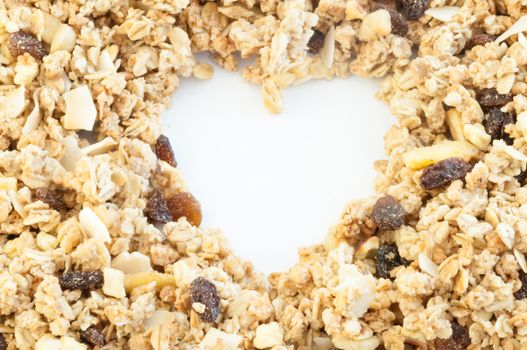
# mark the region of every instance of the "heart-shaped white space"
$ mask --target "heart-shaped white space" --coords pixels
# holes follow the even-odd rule
[[[208,81],[184,80],[175,95],[172,108],[163,115],[163,131],[171,140],[178,163],[190,190],[202,203],[205,227],[221,228],[236,254],[253,262],[256,269],[266,273],[285,270],[297,261],[297,251],[299,247],[320,242],[328,231],[329,227],[337,221],[344,206],[351,199],[365,196],[372,193],[374,175],[373,161],[384,157],[383,135],[393,121],[386,106],[373,97],[379,86],[375,80],[354,77],[346,80],[316,81],[287,89],[284,93],[284,113],[275,117],[263,108],[259,87],[245,82],[240,75],[216,69],[214,78]]]

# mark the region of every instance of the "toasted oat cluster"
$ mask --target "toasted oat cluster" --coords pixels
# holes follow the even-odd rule
[[[252,349],[292,350],[527,349],[527,185],[527,39],[527,6],[523,0],[378,0],[217,0],[114,0],[32,1],[0,0],[0,350],[29,349],[231,350]],[[267,279],[231,253],[220,231],[201,228],[201,206],[187,189],[176,164],[177,152],[160,132],[160,118],[181,78],[211,79],[213,66],[198,61],[193,54],[206,51],[225,69],[236,70],[238,57],[254,59],[242,72],[247,81],[261,84],[264,104],[273,114],[282,110],[281,89],[313,79],[351,76],[384,77],[378,97],[388,104],[397,121],[384,138],[387,160],[376,161],[375,196],[350,203],[323,243],[300,250],[299,262],[286,272],[271,274]]]

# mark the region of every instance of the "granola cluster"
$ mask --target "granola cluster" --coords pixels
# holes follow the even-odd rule
[[[114,0],[32,1],[0,0],[0,349],[47,349],[214,350],[259,349],[286,350],[525,349],[527,342],[527,133],[527,7],[522,0],[377,0],[217,0]],[[376,161],[375,196],[350,202],[322,244],[300,249],[299,262],[286,272],[262,276],[250,264],[233,255],[220,231],[201,228],[201,205],[187,190],[168,139],[160,133],[160,118],[181,78],[210,79],[214,68],[194,56],[205,51],[224,69],[235,70],[240,57],[254,60],[242,70],[247,81],[261,84],[264,104],[273,114],[282,110],[281,89],[313,79],[351,76],[384,77],[377,97],[386,102],[397,121],[384,138],[387,159]]]

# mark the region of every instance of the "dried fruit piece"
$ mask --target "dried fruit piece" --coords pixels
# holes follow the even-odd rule
[[[397,0],[397,8],[401,14],[402,14],[409,20],[416,20],[423,16],[425,12],[428,8],[431,0]]]
[[[195,226],[199,226],[202,220],[201,205],[193,195],[187,192],[181,192],[183,193],[178,193],[172,196],[167,199],[167,205],[170,212],[172,220],[176,221],[182,217],[185,217],[191,224]]]
[[[486,132],[490,135],[492,140],[499,139],[504,140],[508,144],[512,144],[513,140],[505,131],[505,128],[507,125],[515,123],[515,118],[514,114],[507,112],[502,112],[499,107],[495,107],[490,109],[485,115],[484,124]]]
[[[85,343],[87,343],[94,346],[97,346],[101,347],[105,345],[104,337],[100,330],[96,327],[92,325],[84,331],[80,331],[80,339]]]
[[[371,11],[375,11],[379,9],[383,9],[389,12],[391,20],[391,34],[402,36],[406,35],[409,29],[407,21],[403,15],[394,8],[386,4],[376,3]]]
[[[495,107],[502,106],[512,101],[513,97],[511,93],[505,94],[499,94],[497,90],[493,88],[489,88],[487,89],[483,89],[478,92],[476,98],[479,104],[484,107]]]
[[[93,290],[102,288],[104,280],[102,271],[87,272],[77,271],[70,271],[68,272],[64,272],[59,278],[59,283],[63,291],[64,290],[74,290],[79,289],[85,292]]]
[[[408,261],[403,258],[399,255],[398,249],[396,245],[385,245],[380,247],[377,251],[376,256],[376,270],[379,277],[384,278],[390,278],[390,273],[392,269],[399,266],[408,264]]]
[[[46,188],[37,188],[34,194],[36,199],[48,204],[49,207],[58,211],[67,209],[62,197],[58,193],[53,191]]]
[[[146,212],[145,214],[151,221],[156,222],[164,223],[168,222],[172,220],[172,216],[168,208],[166,200],[162,192],[158,189],[154,189],[150,194],[146,208]]]
[[[518,300],[523,299],[527,297],[527,273],[520,269],[519,272],[519,279],[521,283],[521,288],[515,292],[514,293],[514,298]]]
[[[220,310],[220,299],[217,293],[217,289],[213,283],[202,277],[198,277],[191,283],[189,292],[190,294],[190,298],[192,303],[199,303],[205,306],[203,313],[198,314],[203,322],[211,323],[215,321],[219,314]]]
[[[456,157],[452,157],[441,161],[424,169],[420,178],[420,183],[423,188],[427,190],[435,189],[444,186],[457,179],[463,178],[471,168],[470,164],[463,159]]]
[[[172,166],[177,168],[177,163],[174,154],[170,141],[165,135],[160,135],[157,140],[155,147],[155,151],[158,159],[166,162]]]
[[[497,36],[489,34],[483,33],[479,33],[481,34],[474,34],[469,44],[469,48],[471,48],[475,46],[483,46],[488,43],[494,41],[497,37]]]
[[[7,348],[7,343],[6,343],[4,335],[1,332],[0,334],[0,350],[6,350]]]
[[[47,51],[41,42],[32,34],[28,32],[24,31],[19,31],[9,34],[9,50],[13,56],[17,57],[24,54],[24,53],[28,53],[36,59],[41,59],[49,53]]]
[[[386,230],[395,230],[399,228],[404,224],[407,213],[400,203],[393,197],[389,195],[386,195],[378,200],[373,207],[371,218],[376,225],[381,229]]]
[[[316,29],[313,29],[314,31],[311,37],[308,42],[307,47],[308,45],[308,52],[312,54],[317,54],[322,48],[324,44],[325,37],[324,33]]]
[[[462,350],[469,346],[471,342],[468,329],[460,325],[456,322],[451,322],[452,333],[451,338],[445,339],[436,338],[435,343],[436,350]]]

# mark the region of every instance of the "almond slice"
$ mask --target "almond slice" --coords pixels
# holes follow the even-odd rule
[[[50,50],[50,54],[60,50],[71,52],[75,46],[76,42],[76,34],[72,27],[64,23],[62,23],[59,27],[52,40]]]
[[[35,89],[33,93],[34,108],[28,116],[24,125],[22,129],[22,134],[25,135],[29,134],[30,132],[35,130],[40,122],[41,118],[40,108],[38,95],[40,91],[40,89]]]
[[[0,190],[9,191],[16,191],[17,189],[17,179],[14,177],[0,177]]]
[[[463,129],[463,125],[461,115],[456,109],[451,109],[446,112],[446,122],[450,132],[454,140],[459,141],[464,141]]]
[[[524,254],[519,251],[520,250],[515,249],[514,248],[513,253],[519,265],[523,272],[527,273],[527,262]]]
[[[61,340],[57,339],[53,335],[49,334],[44,334],[44,335],[40,337],[38,341],[35,343],[34,348],[36,350],[61,350],[62,348],[62,344]]]
[[[79,148],[77,139],[72,135],[66,136],[63,140],[64,150],[64,154],[60,161],[61,165],[68,171],[73,171],[77,162],[78,162],[83,155],[83,151]]]
[[[71,90],[63,94],[66,105],[66,111],[64,119],[64,128],[71,130],[82,130],[80,129],[91,131],[95,122],[97,115],[97,111],[87,84]]]
[[[82,153],[85,155],[90,155],[92,156],[101,154],[106,153],[116,146],[118,144],[117,143],[114,139],[110,137],[106,137],[106,138],[98,142],[82,148]]]
[[[3,117],[7,119],[13,119],[19,116],[23,112],[27,105],[25,98],[25,86],[21,86],[15,89],[10,89],[4,96],[0,96],[0,104],[2,107],[0,110],[0,117],[4,116]]]
[[[124,283],[126,291],[129,292],[134,289],[141,286],[146,285],[153,282],[156,283],[157,290],[169,285],[176,286],[176,280],[174,276],[170,274],[164,274],[156,272],[142,272],[140,273],[131,274],[125,276]]]
[[[153,271],[149,257],[138,252],[134,252],[130,253],[126,252],[122,252],[112,260],[111,265],[112,267],[121,271],[126,274],[131,274],[145,272],[149,272]]]
[[[97,71],[108,71],[115,72],[115,68],[112,57],[109,51],[109,49],[104,49],[100,54],[98,59],[97,66]]]
[[[335,51],[335,27],[332,25],[326,34],[324,41],[324,44],[320,52],[320,56],[323,64],[326,68],[330,68],[333,64]]]
[[[416,170],[421,169],[445,159],[453,157],[460,157],[468,161],[477,156],[479,152],[478,148],[471,144],[465,141],[445,141],[431,146],[412,149],[409,151],[403,154],[403,161],[408,168]]]
[[[500,43],[504,41],[510,37],[516,34],[527,31],[527,15],[523,15],[525,16],[520,17],[514,24],[497,38],[496,38],[495,42]]]
[[[79,216],[80,227],[83,232],[90,238],[94,238],[100,242],[108,243],[112,241],[108,230],[106,226],[93,210],[87,207],[85,207],[80,211]]]
[[[145,320],[144,325],[145,329],[147,329],[155,327],[159,325],[168,324],[173,323],[176,319],[176,313],[165,310],[157,310],[153,312],[151,317]]]
[[[422,271],[427,273],[433,277],[438,277],[439,275],[438,270],[438,266],[429,258],[425,255],[421,253],[418,256],[418,260],[419,266]]]
[[[119,299],[125,297],[126,293],[124,285],[124,274],[122,271],[115,269],[107,267],[103,269],[104,283],[102,289],[103,293],[108,296],[114,297]]]
[[[456,14],[460,11],[460,7],[454,6],[444,6],[442,7],[430,8],[424,12],[426,13],[424,14],[429,15],[429,16],[444,22],[450,22]]]

